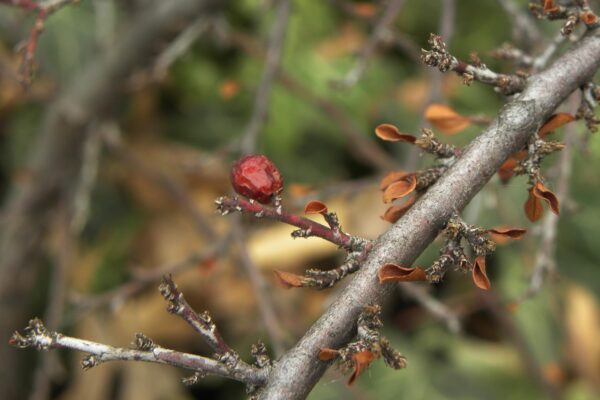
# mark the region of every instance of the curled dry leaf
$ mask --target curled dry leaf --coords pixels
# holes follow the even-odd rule
[[[547,13],[551,13],[557,11],[558,11],[558,7],[555,5],[553,0],[544,0],[543,10]]]
[[[366,369],[373,360],[377,358],[376,354],[368,350],[363,350],[365,351],[358,352],[352,356],[354,362],[355,368],[353,373],[348,381],[348,385],[352,385],[362,372],[362,371]]]
[[[401,218],[416,201],[416,196],[412,196],[407,201],[400,205],[396,205],[389,207],[381,218],[387,222],[394,223]]]
[[[537,181],[534,186],[532,191],[533,195],[537,197],[546,201],[549,205],[551,209],[554,214],[559,215],[559,202],[555,194],[541,183],[542,182]]]
[[[281,285],[288,289],[295,287],[303,287],[304,283],[303,277],[299,275],[292,273],[277,270],[273,272]]]
[[[508,228],[504,228],[500,227],[498,228],[494,228],[487,230],[491,235],[493,240],[497,242],[499,241],[501,242],[506,238],[519,240],[526,234],[527,230],[526,229]]]
[[[516,158],[510,157],[504,162],[498,171],[498,174],[502,182],[506,183],[507,182],[511,179],[514,174],[514,168],[517,166],[519,162]]]
[[[326,348],[321,348],[319,354],[319,359],[322,361],[328,361],[334,359],[339,355],[339,351],[334,349]]]
[[[475,260],[474,265],[472,271],[472,278],[475,285],[481,289],[486,290],[490,290],[491,286],[490,282],[487,276],[486,271],[485,256],[478,256]]]
[[[382,124],[377,126],[375,130],[376,135],[381,139],[385,141],[400,141],[409,143],[414,144],[416,137],[412,135],[401,133],[396,126],[389,124]]]
[[[524,206],[525,213],[527,217],[531,222],[535,222],[542,216],[543,212],[543,206],[541,201],[538,196],[534,195],[533,188],[529,188],[529,195],[527,200]]]
[[[403,178],[399,181],[393,183],[388,186],[385,190],[383,194],[383,199],[384,203],[389,203],[396,199],[401,198],[406,196],[415,190],[417,183],[416,177],[413,173]]]
[[[575,116],[569,113],[559,112],[560,113],[553,114],[540,129],[537,134],[542,138],[544,138],[546,134],[566,124],[575,120]]]
[[[592,25],[596,23],[597,21],[597,17],[594,13],[590,11],[583,12],[580,16],[582,22],[587,25]]]
[[[313,201],[309,201],[306,205],[304,209],[304,213],[307,214],[322,214],[327,213],[328,210],[326,205],[320,201],[314,200]]]
[[[388,173],[381,179],[380,184],[380,188],[381,190],[385,190],[389,185],[406,177],[412,174],[407,172],[401,171],[393,171]]]
[[[389,263],[384,265],[380,268],[378,272],[378,276],[380,283],[391,281],[407,282],[416,281],[427,281],[427,276],[424,270],[418,267],[403,267],[395,264]]]
[[[471,123],[470,118],[459,114],[447,105],[441,104],[432,104],[427,107],[424,113],[425,119],[435,127],[444,133],[449,134],[455,134],[467,128]]]

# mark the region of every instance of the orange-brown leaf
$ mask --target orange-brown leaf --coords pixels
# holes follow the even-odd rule
[[[541,199],[544,199],[549,205],[551,209],[554,214],[559,215],[559,207],[560,209],[559,201],[554,193],[542,184],[541,182],[537,181],[533,188],[533,195]]]
[[[416,137],[412,135],[401,133],[396,126],[389,124],[382,124],[377,126],[375,130],[376,135],[381,139],[387,141],[400,141],[409,143],[414,144]]]
[[[529,196],[524,206],[525,213],[529,220],[533,222],[537,221],[542,216],[543,212],[543,206],[541,200],[537,196],[533,194],[533,188],[529,188]]]
[[[539,130],[538,135],[542,138],[544,138],[546,134],[566,124],[575,120],[576,119],[573,115],[569,113],[559,112],[560,113],[553,114]]]
[[[520,239],[526,234],[527,230],[525,229],[510,228],[506,228],[498,227],[499,228],[494,228],[487,230],[492,236],[492,238],[497,237],[501,237],[513,239]]]
[[[418,267],[403,267],[395,264],[389,263],[384,265],[380,268],[378,272],[378,276],[380,283],[391,281],[407,282],[414,281],[427,281],[427,276],[424,270]]]
[[[324,203],[317,200],[312,200],[307,203],[304,209],[304,213],[307,214],[320,214],[327,213],[328,210],[326,205]]]
[[[396,199],[401,198],[406,196],[415,190],[417,182],[415,174],[410,174],[412,175],[407,176],[401,180],[393,183],[388,186],[385,190],[383,194],[383,199],[384,203],[389,203]]]
[[[393,171],[388,173],[384,176],[380,182],[380,190],[384,190],[391,184],[402,179],[403,178],[411,174],[411,173],[406,172],[402,171]]]
[[[240,89],[240,85],[238,81],[234,80],[227,80],[223,82],[222,82],[219,88],[219,92],[221,97],[226,100],[228,100],[232,98],[238,93]]]
[[[275,270],[274,273],[281,285],[288,289],[295,287],[302,287],[304,283],[304,280],[302,276],[292,273],[281,271]]]
[[[389,207],[381,218],[387,222],[394,223],[404,215],[416,201],[416,196],[412,196],[407,201],[400,205],[396,205]]]
[[[472,278],[475,285],[481,289],[488,290],[492,287],[486,273],[485,256],[478,256],[475,261],[472,272]]]
[[[319,359],[322,361],[328,361],[334,359],[339,355],[339,351],[334,349],[326,348],[321,348],[319,354]]]
[[[553,0],[545,0],[544,3],[543,8],[544,12],[548,13],[549,12],[554,12],[558,10],[558,7],[555,5]]]
[[[368,18],[372,17],[376,14],[378,10],[378,6],[375,4],[367,2],[360,2],[358,3],[352,3],[350,6],[352,12],[356,15],[361,17]]]
[[[358,378],[362,371],[366,369],[373,360],[376,359],[376,354],[368,350],[363,350],[365,351],[358,352],[353,355],[352,358],[355,368],[353,373],[348,381],[348,385],[350,385]]]
[[[434,127],[447,134],[455,134],[467,128],[471,123],[470,118],[460,115],[447,105],[441,104],[431,104],[426,109],[424,115],[425,119],[431,123]]]
[[[596,23],[597,21],[597,17],[594,13],[590,11],[586,11],[580,15],[580,18],[584,24],[588,25],[592,25]]]
[[[498,174],[502,182],[506,183],[511,179],[514,174],[514,173],[513,169],[518,165],[519,161],[515,158],[511,157],[504,162],[498,171]]]

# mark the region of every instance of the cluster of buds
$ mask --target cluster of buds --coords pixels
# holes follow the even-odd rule
[[[487,278],[485,260],[486,256],[494,252],[496,247],[496,243],[505,239],[520,239],[527,231],[523,229],[496,228],[486,229],[465,223],[456,213],[448,221],[443,231],[445,242],[438,258],[429,268],[425,269],[418,267],[404,267],[393,264],[386,264],[380,268],[378,275],[380,282],[398,281],[402,282],[411,281],[428,281],[434,283],[440,282],[448,270],[452,267],[462,272],[471,271],[473,280],[477,287],[487,290],[492,286]],[[468,246],[468,250],[464,248],[466,243]],[[475,256],[473,260],[469,255]]]
[[[392,348],[388,340],[380,334],[380,330],[383,325],[380,318],[381,308],[378,304],[373,305],[368,305],[364,307],[357,321],[357,331],[356,340],[339,349],[321,348],[319,358],[323,361],[335,360],[337,364],[344,374],[352,372],[347,384],[352,384],[358,377],[369,365],[373,361],[381,357],[383,357],[386,364],[395,369],[400,369],[406,367],[406,358],[396,350]]]
[[[420,138],[407,134],[401,133],[396,126],[389,124],[381,124],[375,128],[376,135],[381,139],[387,141],[411,143],[424,151],[435,156],[438,161],[431,167],[417,172],[393,171],[384,176],[380,183],[380,188],[383,192],[383,203],[390,203],[398,199],[407,198],[403,204],[390,206],[381,218],[393,224],[406,213],[420,195],[436,182],[439,178],[461,155],[461,150],[453,145],[441,143],[430,129],[422,129],[422,134]]]
[[[598,27],[600,25],[596,14],[591,9],[589,5],[589,0],[576,0],[567,5],[556,4],[554,0],[542,0],[538,3],[530,3],[530,10],[536,17],[551,20],[566,20],[561,29],[562,35],[567,36],[573,33],[577,25],[581,22],[586,28],[591,29]]]

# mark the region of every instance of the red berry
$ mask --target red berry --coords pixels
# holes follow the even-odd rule
[[[273,163],[266,157],[262,155],[249,155],[242,158],[235,163],[231,172],[231,180],[234,190],[239,194],[264,204],[269,203],[273,195],[279,192],[283,186],[283,181],[280,173]]]

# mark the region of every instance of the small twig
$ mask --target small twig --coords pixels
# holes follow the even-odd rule
[[[279,221],[300,228],[292,233],[292,237],[319,237],[350,251],[354,251],[357,246],[361,246],[365,239],[360,239],[349,235],[341,231],[335,231],[324,225],[304,217],[295,214],[291,214],[279,207],[275,208],[263,205],[255,201],[236,196],[232,198],[224,197],[220,197],[215,201],[218,211],[225,215],[234,212],[238,212],[252,214],[258,218],[264,218]]]
[[[488,68],[477,59],[474,65],[460,61],[449,53],[444,42],[440,36],[435,34],[431,34],[429,41],[432,50],[422,50],[422,59],[424,63],[430,66],[438,68],[441,72],[454,71],[463,78],[464,83],[468,85],[474,80],[493,86],[504,95],[510,95],[520,92],[525,88],[526,80],[523,76],[515,75],[508,75],[496,73]]]
[[[38,2],[31,0],[0,0],[0,4],[4,4],[32,12],[36,10],[37,14],[33,27],[30,32],[29,37],[25,43],[19,47],[22,55],[22,59],[19,76],[22,83],[26,85],[30,84],[33,75],[35,56],[39,36],[43,30],[48,16],[69,3],[74,3],[79,0],[50,0]]]
[[[169,68],[188,51],[201,35],[205,33],[210,26],[210,21],[207,20],[205,16],[201,16],[181,33],[179,35],[160,55],[157,59],[151,71],[152,78],[157,79],[162,79],[166,74]]]
[[[398,283],[398,290],[418,303],[433,316],[446,324],[449,331],[456,334],[461,332],[462,329],[460,319],[458,315],[446,305],[435,298],[428,293],[425,288],[416,284],[408,282]]]
[[[514,30],[519,41],[529,47],[541,41],[543,36],[537,27],[534,20],[527,11],[523,10],[514,0],[498,0],[498,2],[504,10],[509,16]]]
[[[356,84],[364,74],[379,45],[391,34],[390,30],[393,23],[405,2],[405,0],[390,0],[385,8],[381,12],[381,18],[374,23],[375,29],[365,45],[361,50],[354,66],[345,76],[342,80],[333,82],[336,87],[348,88]]]
[[[170,275],[165,275],[159,288],[160,293],[169,303],[168,312],[181,316],[196,332],[200,334],[210,347],[220,355],[231,354],[238,357],[237,353],[228,346],[221,335],[208,312],[204,312],[201,314],[196,313],[187,302]]]
[[[241,148],[243,153],[248,154],[253,147],[259,132],[262,128],[267,119],[271,88],[279,67],[281,60],[283,47],[289,18],[291,11],[291,0],[279,0],[278,7],[277,6],[275,24],[270,36],[268,48],[266,54],[265,66],[260,84],[256,94],[253,113],[249,123],[244,132],[242,137]]]
[[[269,369],[259,369],[241,362],[231,366],[220,361],[192,354],[175,351],[157,346],[145,336],[138,334],[136,340],[138,349],[121,348],[81,339],[65,336],[59,333],[46,330],[42,322],[38,319],[32,319],[25,331],[25,336],[15,332],[10,341],[11,345],[21,348],[33,347],[38,350],[45,350],[53,348],[60,349],[71,349],[81,351],[90,354],[82,360],[82,368],[86,370],[103,362],[120,360],[125,361],[142,361],[169,365],[198,372],[203,375],[207,374],[229,378],[251,385],[260,386],[266,381]]]

